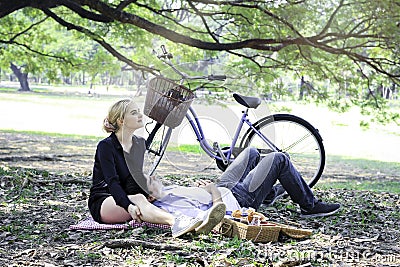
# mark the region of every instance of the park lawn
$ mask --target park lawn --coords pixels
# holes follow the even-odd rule
[[[314,189],[317,196],[327,201],[342,203],[342,209],[338,215],[320,219],[300,219],[295,205],[287,198],[280,201],[273,207],[261,210],[270,220],[285,223],[292,222],[314,231],[311,238],[303,240],[281,238],[279,242],[263,244],[244,240],[225,238],[220,235],[190,236],[180,239],[173,239],[168,231],[142,228],[122,231],[69,231],[68,226],[86,218],[88,214],[87,206],[95,144],[106,135],[100,130],[104,112],[112,102],[121,96],[93,98],[85,96],[48,96],[35,93],[20,94],[19,93],[0,93],[0,108],[3,115],[17,110],[13,116],[2,117],[0,171],[0,231],[3,239],[0,251],[0,264],[10,266],[32,265],[105,266],[202,266],[209,264],[213,266],[330,266],[335,263],[339,266],[398,266],[400,262],[398,245],[400,233],[398,222],[400,218],[399,206],[400,170],[399,161],[391,156],[386,160],[378,160],[368,155],[364,158],[346,154],[338,155],[327,150],[327,163],[323,176]],[[196,175],[175,169],[164,161],[160,167],[168,181],[187,184],[199,178],[215,179],[218,175],[215,167],[211,167]],[[106,246],[112,240],[120,240],[142,242],[142,246],[114,247]],[[334,124],[325,122],[342,130],[355,126],[344,122]],[[187,154],[198,153],[198,149],[189,145],[183,148]],[[173,244],[176,250],[166,250],[164,245]],[[358,147],[352,147],[353,153]]]

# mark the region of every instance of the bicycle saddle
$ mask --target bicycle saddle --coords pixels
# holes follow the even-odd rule
[[[240,95],[236,93],[234,93],[233,96],[236,101],[240,104],[247,107],[248,108],[254,108],[254,109],[258,107],[261,103],[261,99],[257,97],[253,97]]]

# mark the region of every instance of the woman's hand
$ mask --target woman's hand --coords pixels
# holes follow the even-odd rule
[[[135,205],[131,204],[128,207],[128,211],[132,218],[134,220],[138,221],[140,224],[142,221],[141,217],[142,215],[139,208]]]
[[[147,200],[151,203],[157,200],[157,198],[153,197],[155,196],[149,195],[147,198]]]

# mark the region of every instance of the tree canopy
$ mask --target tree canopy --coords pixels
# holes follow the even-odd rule
[[[18,0],[14,1],[0,0],[0,25],[8,25],[7,32],[0,37],[0,54],[10,53],[10,46],[19,47],[18,51],[38,53],[42,57],[51,57],[57,61],[77,65],[77,54],[73,50],[54,49],[46,51],[43,47],[58,37],[43,30],[43,24],[51,22],[58,25],[58,30],[65,29],[77,38],[94,41],[110,54],[133,69],[145,72],[155,73],[160,69],[148,60],[153,47],[164,41],[183,58],[198,55],[217,56],[223,52],[229,63],[235,66],[246,75],[253,75],[254,82],[261,88],[289,72],[312,83],[308,88],[309,93],[315,95],[317,99],[328,98],[327,87],[334,88],[337,100],[346,95],[359,104],[359,99],[369,98],[375,105],[379,106],[378,96],[379,88],[385,87],[395,90],[400,80],[400,2],[391,0],[328,0],[324,1],[310,0],[225,1],[219,0],[158,1],[128,0],[123,1],[111,0]],[[20,21],[24,16],[24,23]]]

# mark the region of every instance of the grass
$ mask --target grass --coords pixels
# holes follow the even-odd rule
[[[202,152],[202,150],[200,146],[198,145],[192,145],[187,144],[183,145],[178,145],[180,146],[175,145],[171,145],[166,148],[170,151],[175,151],[185,153],[190,153],[201,154]]]
[[[5,116],[0,132],[20,133],[65,138],[98,140],[104,133],[101,129],[101,123],[108,107],[113,100],[122,97],[115,95],[101,95],[101,97],[87,97],[84,89],[79,93],[66,89],[58,88],[54,90],[43,88],[35,88],[33,92],[20,93],[13,89],[0,87],[0,106],[4,106],[0,111],[10,115],[10,109],[16,109],[12,116]],[[329,182],[322,177],[316,187],[327,188],[345,188],[359,190],[369,190],[379,192],[390,192],[398,194],[400,190],[398,175],[400,171],[400,163],[367,159],[354,157],[327,155],[327,163],[325,174],[332,170],[339,174],[341,165],[351,166],[358,179],[352,179],[346,180],[346,173],[343,179]],[[353,119],[341,116],[339,121],[338,114],[324,113],[332,117],[329,130],[348,128],[350,131],[354,126]],[[203,153],[198,143],[175,146],[171,143],[167,149],[184,153]],[[302,106],[299,110],[296,104],[288,103],[291,108],[286,110],[308,118],[311,107]],[[378,127],[381,134],[395,134],[398,138],[397,128],[387,127]],[[325,136],[330,132],[324,132],[323,134],[328,144],[328,140],[342,140],[343,138]],[[370,174],[374,172],[376,177],[364,179],[363,172]],[[393,153],[395,147],[390,143],[387,153]],[[316,125],[321,122],[320,118],[316,117]],[[385,135],[373,141],[384,140]],[[136,101],[143,102],[143,96]],[[351,150],[357,150],[357,147],[351,146]],[[125,91],[127,96],[133,92]],[[281,104],[272,104],[276,106],[281,106]],[[392,157],[394,162],[398,159]],[[322,126],[322,130],[328,126]],[[327,143],[327,152],[329,148]]]
[[[398,173],[400,173],[400,162],[386,162],[366,159],[354,158],[346,156],[328,155],[327,158],[328,163],[325,169],[330,168],[337,168],[336,166],[346,165],[351,167],[355,173],[361,173],[365,172],[377,174],[373,181],[371,178],[365,179],[361,176],[357,179],[349,178],[349,180],[342,179],[338,180],[324,179],[324,175],[316,186],[316,188],[325,189],[333,188],[336,189],[365,190],[375,192],[387,192],[396,194],[400,194],[400,181],[387,179],[387,178],[392,176],[398,178]],[[6,130],[2,129],[0,132],[17,133],[66,138],[89,140],[97,140],[100,137],[74,134],[51,133],[42,131],[26,131]],[[174,146],[169,146],[168,149],[174,151],[178,151],[184,153],[203,153],[199,145],[195,145],[185,144],[186,145]],[[0,168],[0,174],[7,173],[8,176],[11,174]],[[23,190],[21,195],[24,196],[27,192]],[[26,170],[28,175],[30,170]],[[44,172],[42,175],[46,175]]]
[[[238,258],[245,258],[249,259],[254,256],[256,252],[253,243],[246,240],[235,237],[229,239],[225,239],[221,236],[217,237],[213,237],[213,235],[209,235],[199,239],[192,243],[197,247],[202,250],[211,251],[216,251],[228,249],[234,249],[225,260],[231,264],[237,264]],[[214,257],[218,257],[217,253]]]
[[[337,189],[362,190],[377,192],[386,192],[398,194],[400,193],[400,181],[392,181],[390,177],[398,178],[398,174],[400,173],[400,162],[389,162],[358,158],[354,158],[346,156],[328,155],[327,158],[328,163],[326,168],[334,168],[338,171],[339,166],[344,165],[349,166],[353,169],[355,173],[348,176],[358,176],[358,179],[349,178],[348,181],[342,179],[336,181],[328,180],[324,180],[324,175],[316,186],[317,188],[326,189],[332,188]],[[192,145],[186,144],[184,145],[167,147],[170,151],[178,151],[184,153],[204,153],[198,145]],[[377,175],[371,181],[371,177],[363,177],[363,172],[368,172],[368,176],[372,173]]]
[[[316,187],[322,189],[331,189],[329,188],[337,189],[360,190],[376,192],[385,192],[397,194],[400,194],[400,181],[356,181],[358,182],[352,181],[346,182],[324,182],[317,185]]]
[[[0,227],[0,231],[9,233],[9,235],[16,239],[8,241],[8,249],[0,252],[6,256],[14,242],[18,244],[26,243],[25,247],[19,246],[16,255],[28,252],[30,248],[41,248],[31,261],[36,262],[46,257],[40,254],[42,250],[50,240],[52,245],[56,244],[67,244],[62,247],[56,246],[46,250],[54,253],[50,260],[58,261],[62,265],[63,256],[68,252],[69,258],[77,265],[105,265],[105,262],[115,260],[114,254],[127,264],[145,265],[154,260],[154,255],[158,256],[157,260],[169,265],[192,266],[197,266],[196,257],[205,257],[212,267],[214,262],[222,262],[226,265],[239,266],[255,266],[278,265],[282,259],[298,259],[303,263],[311,262],[312,266],[327,266],[330,262],[326,259],[319,258],[318,253],[325,255],[326,248],[331,246],[335,249],[335,241],[329,241],[322,247],[315,246],[312,250],[304,244],[312,244],[318,238],[331,235],[331,240],[343,233],[341,226],[345,222],[351,240],[356,237],[363,238],[375,222],[378,217],[384,214],[388,221],[393,218],[399,218],[400,214],[393,206],[395,202],[388,202],[388,210],[383,202],[370,202],[371,198],[367,198],[368,192],[358,193],[354,199],[337,194],[329,194],[332,198],[347,199],[343,211],[336,217],[320,218],[316,228],[323,227],[325,235],[317,235],[308,240],[287,240],[291,243],[267,244],[271,246],[288,247],[286,251],[273,249],[268,249],[248,241],[235,238],[229,239],[210,235],[183,243],[182,247],[185,252],[197,248],[193,258],[166,251],[160,251],[154,252],[141,247],[122,249],[105,250],[105,252],[111,251],[110,254],[97,252],[92,249],[101,247],[103,243],[111,238],[128,238],[137,237],[133,230],[104,232],[95,232],[85,231],[81,232],[55,231],[53,214],[66,214],[71,218],[76,211],[65,208],[59,211],[55,200],[60,201],[59,197],[71,197],[71,191],[69,186],[56,185],[46,184],[43,188],[33,187],[33,194],[22,197],[38,201],[42,211],[46,211],[43,216],[48,219],[44,225],[38,214],[32,217],[26,217],[26,213],[31,215],[38,211],[35,206],[30,207],[19,202],[18,198],[14,199],[18,207],[26,209],[17,209],[9,222]],[[23,182],[24,177],[38,176],[49,177],[49,172],[32,169],[24,169],[9,167],[0,167],[0,176],[6,182],[12,183],[13,196],[20,196],[18,189]],[[359,168],[369,166],[368,160],[355,159],[352,161],[347,158],[338,157],[337,160],[342,160]],[[155,241],[154,237],[164,230],[150,229],[142,233],[140,238]],[[391,163],[387,164],[395,169],[398,165]],[[285,208],[277,208],[284,213]],[[73,190],[81,191],[79,187]],[[8,214],[2,214],[5,219]],[[76,243],[72,248],[70,243]],[[84,214],[80,210],[77,214]],[[25,218],[20,221],[16,218]],[[329,232],[329,227],[334,229]],[[18,261],[20,259],[13,255]],[[374,167],[379,167],[377,163]],[[349,211],[349,215],[345,213]]]
[[[343,173],[343,177],[339,179],[324,179],[324,174],[316,186],[317,188],[326,189],[333,188],[338,189],[361,190],[375,192],[385,192],[397,194],[400,194],[400,181],[399,177],[400,169],[400,162],[390,162],[342,156],[332,155],[328,155],[325,170],[334,169],[336,173],[340,173],[341,166],[346,166],[353,170],[353,173]]]
[[[351,157],[347,156],[331,155],[327,155],[327,160],[328,162],[332,162],[340,164],[350,164],[355,166],[359,169],[374,170],[380,171],[378,170],[385,170],[385,172],[394,172],[392,171],[398,172],[400,169],[400,162],[390,161],[383,161],[367,159]]]
[[[98,140],[99,136],[84,135],[76,134],[67,134],[50,132],[40,131],[31,131],[25,130],[21,131],[10,129],[0,129],[0,133],[6,133],[25,134],[32,135],[45,136],[61,138],[83,139],[86,140]]]
[[[174,144],[170,145],[169,145],[167,149],[170,151],[175,151],[183,153],[191,153],[200,154],[205,153],[202,149],[199,144],[193,144],[195,145],[187,144],[180,144],[179,146]],[[230,145],[226,144],[220,144],[220,147],[227,147]]]
[[[391,162],[375,160],[351,157],[347,156],[333,155],[327,155],[327,161],[340,164],[353,165],[359,169],[372,170],[385,170],[385,172],[400,171],[400,162]],[[179,145],[171,144],[168,146],[168,150],[173,151],[177,151],[185,153],[185,152],[190,153],[197,153],[199,154],[204,153],[200,146],[197,144],[183,144]],[[222,144],[221,147],[230,146],[227,144]]]
[[[82,96],[87,96],[88,88],[82,87],[73,87],[71,88],[59,86],[55,86],[46,88],[42,87],[37,87],[33,86],[30,91],[26,92],[22,92],[18,91],[18,89],[10,87],[0,87],[0,93],[8,93],[13,94],[19,96],[25,96],[29,97],[34,96],[41,98],[72,99],[82,99]],[[109,95],[103,93],[103,90],[98,90],[98,92],[92,90],[92,92],[101,93],[101,98],[108,98],[106,97],[114,98],[113,94]],[[114,89],[113,91],[121,91],[121,94],[131,94],[134,92],[130,91]],[[92,100],[97,98],[95,97],[85,97],[84,99]]]
[[[179,255],[178,255],[171,253],[167,253],[166,255],[165,253],[165,258],[167,262],[178,264],[181,264],[186,262],[185,258]]]

